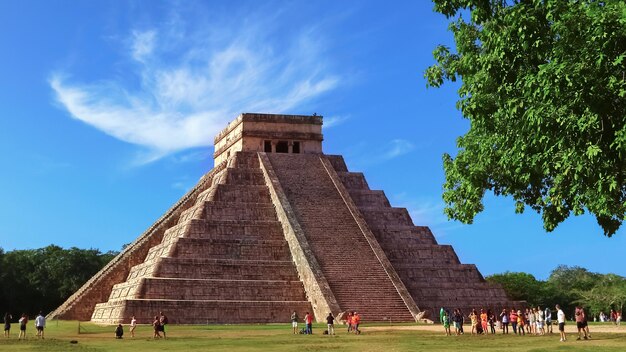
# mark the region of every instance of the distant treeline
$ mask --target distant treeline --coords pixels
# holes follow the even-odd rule
[[[82,249],[76,248],[64,249],[58,246],[51,245],[44,248],[28,250],[16,250],[5,252],[0,248],[0,315],[9,312],[15,317],[23,313],[33,316],[41,310],[46,314],[54,310],[113,258],[119,253],[111,251],[103,253],[96,249]],[[488,281],[501,284],[511,299],[527,301],[532,306],[553,307],[557,304],[561,305],[569,316],[577,304],[583,305],[594,315],[614,309],[621,311],[626,303],[626,278],[618,275],[593,273],[580,267],[557,266],[546,281],[538,280],[531,274],[519,272],[507,272],[486,277]]]
[[[46,314],[55,309],[114,257],[117,253],[112,251],[103,253],[96,249],[82,249],[76,248],[64,249],[58,246],[51,245],[44,248],[27,250],[15,250],[6,252],[0,247],[0,313],[3,317],[5,312],[10,312],[15,318],[24,312],[34,317],[38,311],[42,311]]]
[[[549,307],[553,309],[559,303],[568,317],[572,314],[576,305],[581,305],[595,317],[601,312],[608,313],[612,308],[621,312],[626,301],[626,278],[615,274],[602,274],[590,272],[586,269],[577,266],[571,267],[562,265],[553,270],[547,281],[538,280],[531,274],[520,272],[506,272],[502,274],[496,274],[486,277],[487,281],[501,284],[511,299],[516,300],[524,300],[533,306]]]

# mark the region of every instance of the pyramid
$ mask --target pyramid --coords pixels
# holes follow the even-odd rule
[[[490,308],[496,311],[521,304],[508,299],[503,288],[487,283],[474,265],[461,264],[451,246],[438,244],[428,227],[414,225],[406,209],[392,207],[383,191],[370,189],[363,174],[348,171],[342,156],[322,154],[322,116],[259,114],[246,113],[239,116],[215,137],[214,167],[197,184],[157,221],[49,316],[65,319],[89,320],[106,324],[127,321],[132,314],[141,322],[148,322],[160,311],[165,312],[172,323],[257,323],[286,322],[294,310],[303,318],[305,312],[313,312],[317,321],[323,321],[329,311],[337,315],[347,311],[359,311],[364,321],[410,322],[424,318],[443,307],[460,308],[467,312],[472,308]]]

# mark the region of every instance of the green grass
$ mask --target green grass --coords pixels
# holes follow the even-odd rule
[[[136,331],[136,338],[132,339],[126,334],[123,340],[114,339],[113,326],[100,326],[89,323],[81,323],[81,333],[78,335],[78,323],[70,321],[48,322],[45,341],[34,338],[34,328],[29,325],[28,339],[24,341],[17,341],[17,324],[14,324],[11,339],[0,339],[0,351],[125,351],[134,352],[162,350],[171,351],[299,351],[386,351],[508,351],[622,351],[626,351],[626,333],[593,333],[593,339],[588,341],[575,341],[573,334],[566,343],[559,343],[557,334],[541,337],[534,336],[526,337],[512,335],[460,336],[443,336],[443,330],[423,331],[406,330],[406,324],[398,325],[393,329],[386,325],[363,325],[363,334],[358,336],[346,334],[344,327],[338,327],[336,338],[321,334],[324,328],[322,324],[314,326],[314,335],[292,335],[289,324],[263,325],[227,325],[193,326],[167,325],[168,340],[153,340],[151,326],[139,326]],[[70,340],[77,340],[78,344],[71,344]]]

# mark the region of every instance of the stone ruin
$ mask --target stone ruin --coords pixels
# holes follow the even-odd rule
[[[146,324],[160,311],[165,312],[172,323],[257,323],[288,322],[293,310],[303,318],[306,311],[313,312],[317,321],[322,321],[330,311],[336,316],[346,311],[358,311],[365,321],[409,322],[423,319],[430,311],[434,319],[440,307],[469,309],[483,307],[499,310],[518,304],[508,299],[503,289],[486,282],[475,266],[461,263],[451,246],[438,244],[428,227],[414,225],[406,209],[392,207],[383,191],[370,189],[362,173],[348,171],[342,156],[322,154],[322,116],[258,114],[245,113],[239,116],[215,137],[214,167],[165,214],[49,316],[109,324],[125,322],[133,315]]]

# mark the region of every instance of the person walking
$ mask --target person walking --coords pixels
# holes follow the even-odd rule
[[[620,311],[616,313],[616,325],[619,327],[621,325],[622,315],[621,311]]]
[[[13,319],[11,314],[8,312],[6,312],[4,316],[4,334],[5,338],[9,338],[10,337],[11,321]]]
[[[329,313],[326,319],[327,323],[327,324],[328,335],[335,335],[334,328],[334,321],[335,319],[331,311]]]
[[[555,307],[557,311],[557,320],[559,327],[560,336],[560,340],[561,342],[565,342],[566,340],[566,336],[564,328],[565,328],[565,322],[566,318],[565,317],[565,313],[561,310],[560,305],[557,304]]]
[[[135,332],[134,334],[137,325],[137,321],[134,315],[133,317],[132,315],[131,319],[129,331],[131,336],[131,338],[134,338],[135,336]]]
[[[20,326],[20,331],[18,339],[22,339],[22,338],[26,339],[26,327],[28,322],[28,318],[26,314],[24,312],[18,322]]]
[[[348,333],[352,332],[352,320],[353,312],[348,312],[347,318],[346,319],[348,327]]]
[[[153,329],[154,332],[153,337],[154,339],[161,338],[160,331],[160,320],[159,316],[154,316],[153,323],[152,321]]]
[[[361,319],[360,315],[356,312],[353,312],[353,329],[355,333],[355,334],[359,335],[361,332],[359,329],[359,324],[360,326]]]
[[[166,334],[165,327],[168,323],[168,319],[166,315],[161,312],[159,312],[159,328],[163,335],[163,338],[166,339]]]
[[[35,325],[37,333],[37,337],[41,339],[44,339],[44,327],[45,329],[46,320],[41,311],[40,311],[38,315],[35,320]]]
[[[446,336],[450,336],[451,335],[450,326],[450,318],[448,312],[446,311],[443,316],[442,321]]]
[[[299,319],[298,315],[296,311],[293,311],[291,315],[291,319],[293,334],[297,334],[298,333],[297,328],[298,330],[298,321]]]

